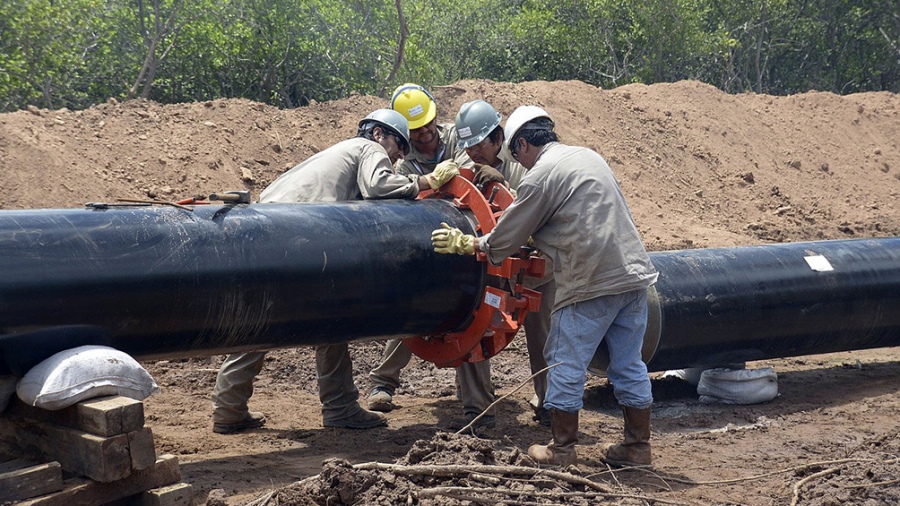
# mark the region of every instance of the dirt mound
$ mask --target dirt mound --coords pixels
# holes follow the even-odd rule
[[[589,377],[581,423],[578,475],[625,497],[584,496],[589,487],[542,476],[474,473],[437,477],[399,473],[400,468],[463,465],[521,466],[520,456],[530,443],[548,441],[549,431],[530,419],[530,385],[514,392],[497,406],[497,426],[479,438],[448,436],[445,421],[460,415],[452,372],[415,360],[405,371],[388,427],[363,432],[321,427],[312,350],[302,348],[269,352],[251,404],[269,418],[265,428],[227,437],[211,432],[209,395],[222,357],[151,362],[146,365],[163,389],[144,403],[159,451],[178,455],[184,480],[196,486],[198,503],[223,504],[393,504],[586,503],[789,504],[796,492],[801,505],[900,504],[897,422],[900,417],[900,351],[893,348],[750,363],[749,367],[775,367],[781,395],[770,403],[751,406],[701,405],[692,386],[654,376],[654,471],[610,471],[599,459],[598,442],[619,440],[623,424],[610,387],[603,378]],[[815,92],[792,96],[728,95],[696,81],[603,90],[580,82],[499,83],[474,79],[434,89],[441,122],[450,122],[462,103],[483,97],[507,116],[520,104],[542,105],[553,117],[563,142],[592,147],[605,156],[618,177],[648,247],[653,250],[900,235],[900,96],[883,92],[844,96]],[[355,134],[358,120],[388,102],[379,97],[355,96],[292,110],[280,110],[240,99],[167,106],[147,101],[111,102],[82,111],[35,109],[0,115],[0,209],[75,207],[124,198],[175,200],[226,190],[248,189],[253,196],[287,169],[316,152]],[[510,393],[529,377],[525,342],[518,340],[491,362],[495,387],[499,394]],[[368,390],[367,373],[380,359],[381,342],[351,345],[358,387]],[[477,500],[421,492],[442,488],[463,496],[459,487],[506,490]]]
[[[641,489],[619,486],[617,490],[582,477],[576,465],[563,470],[539,469],[532,460],[514,447],[510,449],[495,449],[496,442],[447,433],[439,433],[428,441],[417,441],[406,455],[394,464],[363,464],[355,466],[343,459],[327,459],[320,474],[278,490],[273,498],[278,505],[316,504],[320,505],[345,504],[389,505],[404,504],[457,504],[461,501],[473,501],[479,504],[490,504],[527,499],[527,504],[542,505],[571,504],[588,506],[606,498],[603,504],[622,504],[619,499],[641,497]]]
[[[655,250],[774,242],[900,235],[900,216],[895,203],[900,192],[900,97],[882,92],[845,96],[815,92],[794,96],[728,95],[698,82],[627,86],[607,91],[579,82],[496,83],[488,81],[465,81],[433,90],[439,105],[439,120],[451,122],[461,103],[483,97],[506,116],[519,104],[540,104],[554,117],[563,142],[592,147],[604,155],[619,178],[648,246]],[[112,201],[119,197],[177,199],[229,189],[249,189],[254,196],[285,170],[314,153],[354,134],[359,120],[375,108],[388,106],[386,99],[354,95],[346,99],[283,111],[246,100],[219,100],[195,104],[162,105],[145,101],[102,104],[85,111],[31,109],[0,116],[0,204],[3,208],[76,207],[90,201]]]

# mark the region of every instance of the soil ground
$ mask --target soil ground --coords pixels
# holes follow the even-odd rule
[[[322,428],[311,348],[271,351],[250,406],[267,414],[266,427],[228,437],[211,433],[209,396],[221,356],[145,363],[163,390],[144,403],[159,451],[178,455],[184,481],[195,486],[197,504],[520,504],[887,505],[900,503],[900,348],[865,350],[748,363],[748,367],[773,367],[778,375],[780,395],[769,403],[745,406],[700,403],[692,385],[654,373],[653,470],[609,470],[599,459],[599,442],[619,440],[623,423],[605,378],[589,376],[580,431],[579,466],[564,471],[599,484],[607,495],[589,495],[583,486],[549,476],[507,478],[498,484],[486,471],[449,478],[403,476],[392,471],[352,469],[348,463],[523,465],[522,454],[529,444],[549,440],[549,430],[531,421],[528,384],[498,404],[498,426],[477,437],[450,435],[443,426],[460,412],[452,372],[415,359],[405,372],[389,427],[363,431]],[[603,90],[580,82],[499,83],[477,80],[434,89],[441,122],[451,122],[461,103],[483,97],[507,117],[518,104],[536,104],[551,112],[563,142],[592,147],[605,156],[618,177],[649,250],[663,250],[900,235],[900,96],[886,92],[844,96],[815,92],[792,96],[728,95],[697,81]],[[145,101],[108,102],[83,111],[35,109],[0,115],[0,206],[4,209],[77,207],[124,198],[175,200],[224,190],[247,189],[255,196],[282,172],[316,152],[354,134],[359,119],[388,102],[378,97],[355,96],[292,110],[280,110],[240,99],[167,106]],[[524,341],[519,339],[492,361],[497,393],[509,394],[529,377]],[[352,345],[357,386],[368,391],[367,373],[380,358],[380,341]],[[449,485],[470,487],[465,491],[435,488]]]

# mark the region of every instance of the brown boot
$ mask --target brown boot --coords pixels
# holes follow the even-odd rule
[[[624,442],[619,444],[606,443],[601,448],[603,455],[601,459],[608,464],[618,466],[650,466],[652,461],[650,440],[651,432],[651,408],[640,409],[623,406],[624,420]]]
[[[543,464],[565,466],[574,464],[577,460],[576,446],[578,439],[579,412],[567,412],[555,409],[550,409],[552,440],[548,445],[532,445],[528,450],[528,455],[538,463]]]

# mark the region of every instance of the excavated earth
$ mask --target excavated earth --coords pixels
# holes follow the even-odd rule
[[[530,443],[548,441],[549,431],[530,420],[530,385],[517,389],[530,376],[522,337],[492,361],[496,392],[511,395],[498,404],[497,427],[476,436],[451,434],[443,427],[462,410],[455,396],[453,372],[416,359],[406,370],[388,428],[360,431],[322,428],[312,354],[308,347],[270,352],[250,406],[267,414],[266,427],[237,435],[212,434],[209,398],[220,356],[144,363],[163,390],[145,401],[146,416],[160,453],[174,453],[181,463],[182,480],[195,486],[195,504],[343,504],[643,504],[865,506],[900,504],[900,349],[866,350],[752,362],[747,367],[774,367],[781,395],[768,403],[740,406],[701,403],[693,385],[654,373],[653,470],[609,470],[599,459],[598,444],[619,439],[623,423],[605,378],[589,376],[580,426],[580,464],[567,469],[535,470],[523,452]],[[482,97],[508,116],[517,105],[536,104],[551,112],[564,143],[591,147],[604,155],[617,175],[649,250],[727,247],[768,243],[897,236],[900,232],[900,96],[886,92],[842,96],[816,91],[787,97],[750,94],[729,95],[699,82],[625,86],[607,91],[577,81],[510,84],[473,79],[434,89],[441,121],[451,121],[462,103]],[[0,115],[0,209],[81,207],[88,202],[115,202],[117,198],[175,200],[226,190],[247,189],[255,197],[271,181],[303,159],[353,134],[360,117],[388,103],[383,97],[358,96],[286,111],[240,99],[169,105],[143,101],[109,102],[81,111],[35,109]],[[356,382],[363,393],[370,387],[366,374],[379,359],[382,342],[352,344]]]

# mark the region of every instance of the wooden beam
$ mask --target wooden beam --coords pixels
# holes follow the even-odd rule
[[[177,483],[175,484],[149,490],[138,495],[137,505],[142,506],[189,506],[193,498],[193,489],[192,485],[185,483]]]
[[[0,419],[0,454],[21,456],[38,462],[57,461],[65,471],[84,476],[100,482],[111,482],[127,477],[132,473],[133,461],[140,467],[145,465],[148,458],[155,458],[152,435],[148,427],[130,433],[107,437],[101,437],[81,431],[25,418],[10,414],[4,414]]]
[[[63,489],[62,471],[59,462],[53,462],[37,465],[32,462],[19,459],[0,464],[0,503],[22,500],[58,491]]]
[[[83,401],[64,409],[51,411],[27,405],[17,398],[14,398],[6,412],[23,417],[42,421],[80,430],[92,434],[105,437],[126,433],[141,429],[144,425],[143,402],[122,396],[107,396]]]
[[[102,483],[81,478],[73,478],[64,482],[65,488],[61,491],[21,502],[15,506],[69,506],[81,504],[103,504],[139,494],[145,491],[180,482],[180,470],[177,458],[173,455],[167,454],[159,457],[154,465],[144,470],[136,470],[129,476],[121,480],[110,483]]]

